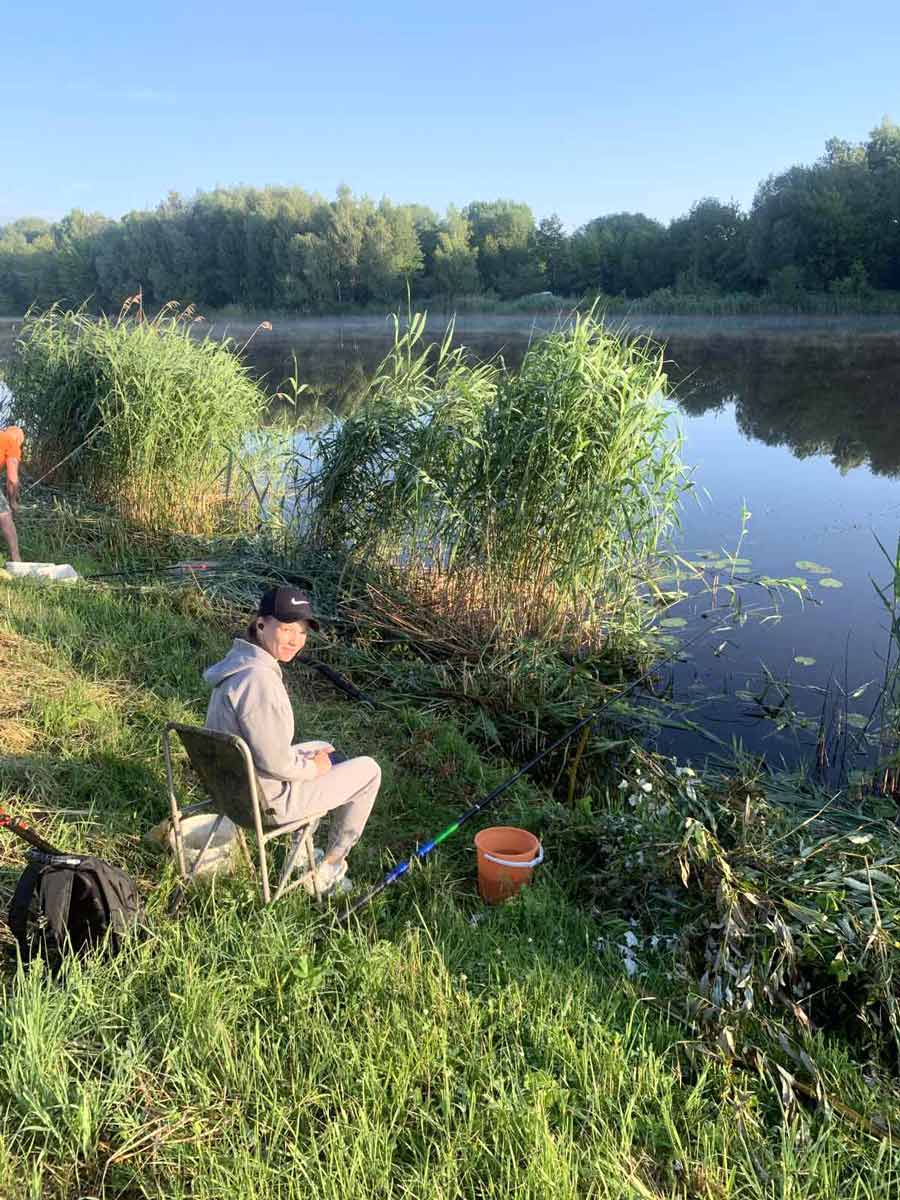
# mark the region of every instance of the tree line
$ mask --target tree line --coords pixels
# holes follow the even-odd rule
[[[509,200],[479,201],[438,214],[426,206],[373,201],[342,187],[332,201],[294,187],[222,188],[187,199],[173,193],[154,210],[130,212],[118,221],[76,209],[55,223],[27,216],[0,227],[0,310],[13,314],[58,300],[110,310],[141,289],[146,305],[176,300],[213,309],[236,305],[249,309],[319,312],[402,301],[409,289],[414,299],[484,297],[513,300],[546,290],[560,296],[640,297],[748,292],[787,301],[803,292],[820,291],[859,296],[874,290],[900,290],[900,128],[886,117],[861,144],[831,138],[816,163],[794,166],[761,182],[748,213],[734,203],[703,197],[686,214],[666,224],[636,212],[599,216],[569,234],[556,214],[536,221],[529,205]]]

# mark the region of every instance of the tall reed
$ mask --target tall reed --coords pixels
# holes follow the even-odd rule
[[[138,297],[126,303],[117,319],[91,317],[83,308],[65,311],[57,307],[28,314],[4,374],[12,394],[12,417],[26,429],[30,462],[38,476],[49,472],[53,483],[78,482],[96,499],[112,504],[130,519],[194,530],[214,528],[220,518],[231,457],[243,453],[249,434],[261,424],[268,399],[228,343],[194,336],[191,329],[199,319],[193,310],[168,305],[151,319],[145,318]]]
[[[679,496],[690,483],[679,456],[680,442],[668,424],[662,349],[644,339],[628,339],[588,313],[531,345],[518,372],[508,369],[501,358],[473,365],[463,348],[451,346],[452,327],[441,345],[423,348],[424,317],[413,317],[405,333],[396,325],[394,347],[374,377],[365,404],[346,421],[331,425],[317,437],[318,464],[307,486],[314,533],[321,542],[346,549],[407,577],[431,592],[440,612],[474,614],[514,635],[593,629],[633,606],[636,579],[677,517]]]

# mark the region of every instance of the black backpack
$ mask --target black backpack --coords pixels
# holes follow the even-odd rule
[[[143,910],[136,884],[123,871],[93,856],[61,855],[30,851],[29,863],[19,880],[10,904],[8,922],[25,964],[38,954],[57,968],[66,952],[81,954],[103,943],[109,952],[117,953],[124,939],[140,922]]]

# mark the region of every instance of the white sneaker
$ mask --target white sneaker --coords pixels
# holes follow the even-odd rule
[[[340,895],[345,895],[353,891],[354,886],[349,876],[345,873],[336,882],[328,893],[328,897],[334,897]]]
[[[315,873],[315,887],[311,878],[303,884],[310,895],[315,895],[317,890],[320,897],[332,896],[346,893],[352,889],[352,885],[346,873],[347,868],[345,859],[336,864],[322,861],[317,865]]]

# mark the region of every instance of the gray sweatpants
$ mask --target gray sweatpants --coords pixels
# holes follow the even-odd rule
[[[295,785],[284,821],[290,821],[311,813],[330,813],[329,838],[326,854],[338,853],[344,858],[360,838],[370,815],[381,783],[381,769],[375,760],[365,755],[334,765],[324,776]],[[313,834],[318,824],[317,820],[312,827]]]

